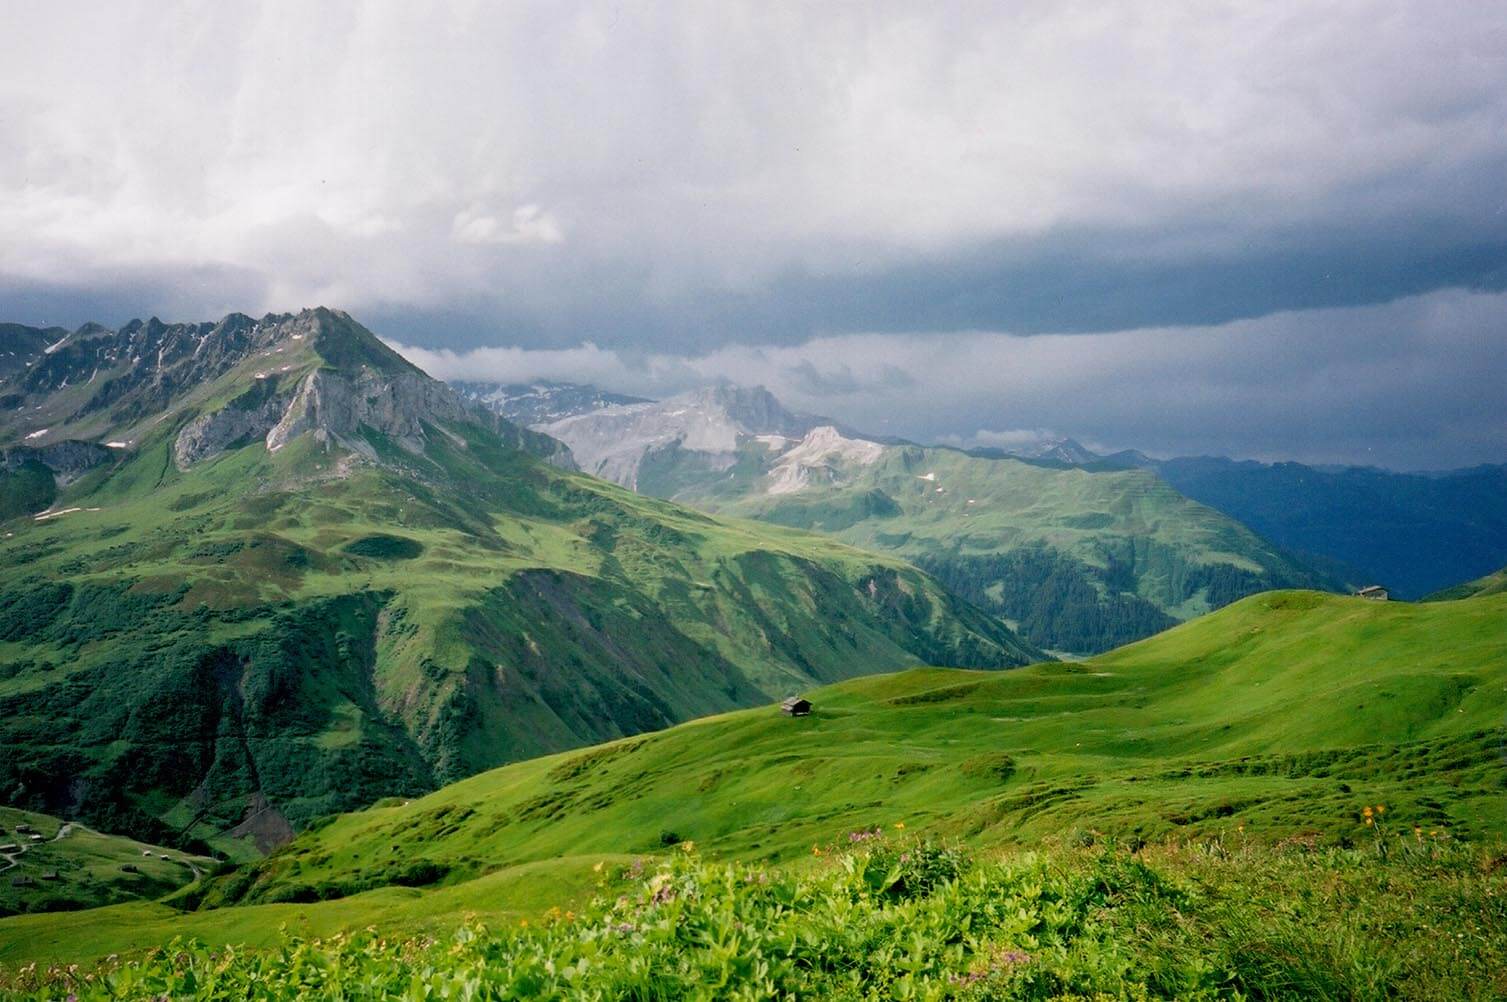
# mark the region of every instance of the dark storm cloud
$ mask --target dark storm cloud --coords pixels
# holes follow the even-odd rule
[[[869,433],[962,444],[1017,442],[1048,434],[1068,434],[1105,449],[1133,447],[1161,455],[1212,454],[1423,469],[1507,461],[1507,406],[1503,405],[1503,374],[1507,372],[1507,293],[1435,292],[1382,305],[1287,312],[1219,325],[1020,337],[983,332],[839,335],[787,346],[726,346],[697,356],[620,354],[592,344],[564,350],[499,348],[455,352],[403,347],[410,359],[438,376],[516,381],[537,378],[584,378],[627,392],[659,397],[721,379],[764,384],[797,409],[826,414]]]
[[[774,277],[756,295],[703,292],[683,300],[649,302],[626,295],[609,301],[587,297],[548,317],[512,305],[481,300],[431,309],[376,307],[365,314],[393,338],[428,347],[471,348],[503,343],[560,348],[588,340],[627,351],[698,351],[730,343],[796,344],[827,333],[994,330],[1018,334],[1089,332],[1123,328],[1214,324],[1278,312],[1380,303],[1445,288],[1491,291],[1507,288],[1507,226],[1500,235],[1485,227],[1452,234],[1431,223],[1386,227],[1358,225],[1329,232],[1290,232],[1262,247],[1213,251],[1171,259],[1137,254],[1123,234],[1074,234],[1044,238],[1033,247],[993,246],[962,251],[855,277],[789,273]],[[1176,235],[1141,234],[1143,244]]]

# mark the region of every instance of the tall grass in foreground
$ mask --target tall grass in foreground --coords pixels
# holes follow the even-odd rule
[[[23,999],[371,999],[1139,999],[1151,998],[1480,999],[1507,997],[1507,853],[1457,845],[1417,832],[1378,834],[1376,844],[1349,850],[1244,845],[1243,837],[1180,846],[1063,848],[974,862],[956,848],[875,832],[855,832],[843,846],[814,846],[809,868],[794,871],[705,862],[689,847],[602,877],[603,894],[579,913],[558,910],[502,930],[467,923],[447,938],[393,938],[371,930],[315,941],[289,939],[273,950],[247,951],[176,941],[140,959],[109,963],[95,970],[23,968],[10,974],[6,994]]]

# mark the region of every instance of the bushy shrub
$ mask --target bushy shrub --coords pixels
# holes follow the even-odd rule
[[[846,865],[855,870],[867,890],[894,900],[899,900],[930,895],[945,883],[958,879],[969,862],[963,850],[930,841],[919,841],[896,844],[881,841],[865,854],[847,857]]]

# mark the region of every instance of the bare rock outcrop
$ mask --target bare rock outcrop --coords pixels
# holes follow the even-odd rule
[[[197,417],[182,428],[174,442],[173,453],[175,463],[180,470],[185,470],[196,463],[253,440],[264,438],[282,417],[287,404],[286,398],[273,396],[250,406],[231,405],[217,411]]]
[[[385,436],[410,453],[422,453],[428,440],[428,429],[442,424],[475,421],[475,414],[446,386],[418,373],[378,374],[363,370],[355,379],[325,370],[317,370],[306,376],[277,422],[266,432],[266,448],[275,452],[303,433],[313,432],[320,441],[334,443],[371,456],[372,448],[359,433],[364,426]]]
[[[112,450],[97,443],[73,440],[66,440],[40,447],[14,446],[0,450],[0,468],[8,472],[18,469],[30,462],[38,463],[51,471],[58,486],[66,486],[91,469],[109,461],[112,456]]]

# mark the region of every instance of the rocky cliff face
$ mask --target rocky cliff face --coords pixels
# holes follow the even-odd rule
[[[232,448],[263,438],[278,424],[288,406],[288,394],[274,395],[276,384],[260,383],[257,391],[247,394],[221,409],[196,417],[181,429],[174,443],[173,453],[175,463],[180,471]]]
[[[58,487],[66,486],[91,469],[109,461],[113,450],[95,443],[76,441],[65,441],[38,448],[16,446],[0,450],[0,469],[9,472],[16,470],[32,461],[46,467],[51,471]]]
[[[320,443],[338,446],[375,460],[377,454],[363,434],[363,428],[385,436],[407,451],[418,455],[424,451],[431,430],[445,423],[462,423],[480,418],[442,385],[418,373],[381,374],[364,369],[354,376],[317,368],[289,387],[279,387],[270,379],[259,384],[269,389],[248,392],[220,409],[197,417],[181,428],[173,448],[175,462],[181,470],[256,439],[262,440],[269,451],[276,452],[301,435],[312,434]]]
[[[448,387],[420,374],[382,375],[363,371],[354,379],[338,373],[317,370],[306,376],[278,422],[266,434],[267,449],[275,452],[300,434],[313,433],[321,442],[332,442],[375,459],[371,446],[359,437],[363,426],[386,436],[406,451],[422,454],[431,429],[443,423],[463,423],[477,418]]]
[[[828,423],[825,419],[789,412],[763,387],[746,388],[723,384],[680,395],[658,402],[613,406],[542,425],[536,428],[568,445],[577,462],[586,471],[636,489],[640,467],[650,454],[674,447],[701,454],[703,461],[713,466],[733,464],[740,440],[757,436],[800,438],[813,428]]]

